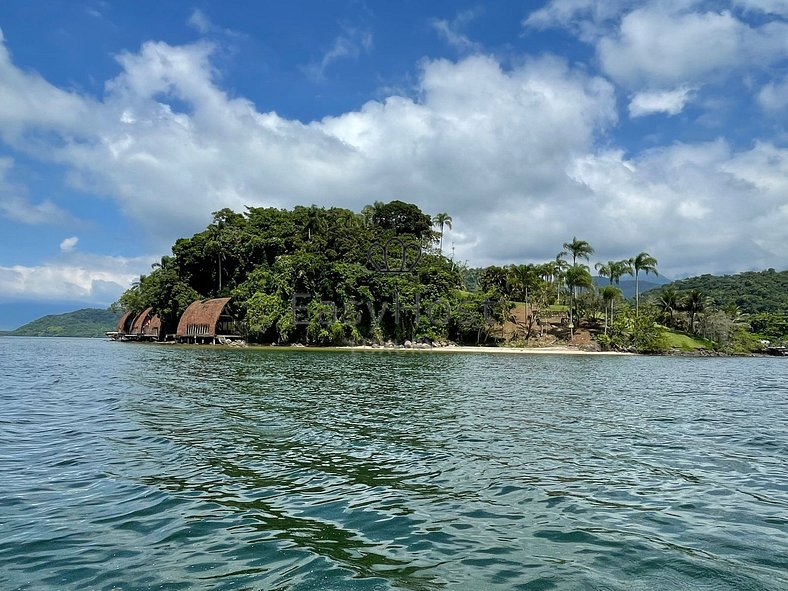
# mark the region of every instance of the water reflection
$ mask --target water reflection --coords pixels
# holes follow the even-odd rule
[[[0,339],[7,363],[0,398],[4,409],[0,439],[0,476],[8,485],[0,500],[5,537],[0,543],[1,588],[312,589],[589,589],[776,589],[788,587],[788,518],[786,513],[788,480],[783,458],[788,446],[788,381],[780,360],[530,357],[175,348],[64,340]]]

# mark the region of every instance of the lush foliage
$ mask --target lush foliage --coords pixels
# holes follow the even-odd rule
[[[716,308],[724,308],[728,306],[736,306],[744,313],[752,314],[765,313],[788,313],[788,270],[778,272],[773,269],[759,272],[747,272],[733,275],[717,276],[708,274],[675,281],[660,288],[673,288],[680,294],[685,294],[695,290],[702,292]],[[649,296],[657,296],[657,291],[650,291]]]
[[[114,330],[120,317],[120,313],[104,309],[87,308],[63,314],[55,315],[47,315],[4,334],[16,336],[52,336],[75,337],[104,337],[106,332]]]
[[[122,308],[140,310],[149,305],[161,315],[166,330],[172,332],[182,311],[195,299],[231,296],[251,339],[262,342],[302,342],[314,344],[358,343],[363,340],[484,340],[490,335],[490,326],[503,319],[503,304],[489,299],[499,294],[480,292],[471,295],[464,291],[458,267],[431,247],[443,235],[433,231],[433,219],[414,205],[396,201],[385,204],[378,201],[358,214],[341,208],[296,207],[292,210],[249,208],[243,215],[227,209],[214,213],[213,222],[204,231],[174,243],[172,256],[166,257],[119,299]],[[434,222],[442,229],[451,227],[451,217],[441,213]]]

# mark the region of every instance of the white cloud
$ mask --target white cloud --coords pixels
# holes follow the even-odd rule
[[[195,8],[192,12],[187,22],[188,25],[197,31],[202,34],[206,34],[212,30],[213,26],[210,20],[200,8]]]
[[[778,17],[788,15],[788,0],[735,0],[712,5],[696,0],[656,0],[646,3],[629,0],[551,0],[542,8],[533,12],[522,22],[526,29],[564,28],[595,47],[597,60],[604,72],[618,83],[637,94],[630,107],[632,117],[660,111],[674,114],[682,109],[690,95],[681,95],[676,89],[673,96],[654,97],[655,89],[674,89],[719,84],[734,78],[756,87],[748,77],[767,74],[788,55],[788,22]],[[768,83],[758,98],[765,107],[779,101],[779,89]],[[670,109],[651,108],[657,98],[670,104]],[[743,20],[744,16],[758,11],[757,19]]]
[[[46,300],[71,300],[88,301],[106,306],[116,300],[125,289],[142,273],[150,270],[150,259],[143,257],[139,258],[105,257],[90,255],[69,255],[62,260],[49,262],[34,266],[15,265],[11,266],[0,266],[0,295],[3,299]]]
[[[614,25],[625,10],[637,5],[637,0],[551,0],[543,7],[532,12],[523,22],[523,27],[536,29],[565,28],[571,31],[585,42],[594,42]]]
[[[765,109],[769,111],[779,111],[788,107],[788,76],[781,81],[766,83],[758,94],[757,99],[760,105]]]
[[[70,252],[74,250],[80,238],[73,236],[64,239],[60,244],[60,250],[64,252]]]
[[[0,215],[10,220],[28,225],[67,223],[75,221],[73,217],[50,200],[44,200],[38,203],[31,203],[24,194],[25,190],[21,187],[8,182],[7,177],[14,163],[12,158],[0,158]]]
[[[336,37],[331,48],[324,53],[320,59],[313,61],[304,67],[303,71],[311,78],[316,81],[323,80],[327,69],[335,62],[342,59],[358,59],[362,53],[367,53],[373,48],[373,37],[370,31],[363,29],[345,26],[343,34]]]
[[[593,227],[600,223],[594,217],[600,216],[616,229],[615,236],[606,236],[601,243],[603,248],[615,251],[617,242],[622,247],[632,243],[640,237],[646,250],[657,256],[675,274],[690,274],[728,270],[760,269],[785,265],[780,244],[788,238],[788,210],[785,199],[788,189],[788,150],[762,143],[745,152],[733,152],[726,141],[689,145],[680,144],[648,151],[633,159],[625,159],[620,152],[582,157],[568,173],[589,191],[590,210],[589,225]]]
[[[54,104],[74,104],[79,112],[91,112],[77,128],[69,117],[51,115],[46,122],[33,110],[17,108],[13,121],[0,117],[0,132],[13,147],[66,166],[76,187],[112,198],[136,223],[167,243],[205,227],[211,212],[226,206],[241,211],[246,206],[338,205],[357,209],[374,200],[404,199],[416,202],[427,212],[447,211],[454,219],[457,259],[482,264],[553,258],[563,241],[576,235],[592,242],[603,259],[622,258],[646,249],[659,259],[664,273],[779,266],[785,255],[772,246],[788,238],[779,193],[761,188],[761,174],[771,171],[775,178],[788,159],[785,151],[765,143],[749,152],[736,153],[724,142],[673,146],[627,157],[614,150],[600,152],[596,146],[616,122],[616,98],[611,83],[553,57],[528,60],[507,71],[494,58],[475,55],[459,61],[423,61],[417,100],[395,95],[341,115],[305,123],[258,110],[249,100],[228,97],[213,78],[210,44],[175,46],[152,42],[118,59],[123,71],[106,85],[106,95],[97,101],[57,89],[35,75],[2,63],[11,76],[0,81],[11,103],[17,104],[34,89]],[[44,129],[58,140],[42,143],[29,132]],[[82,291],[92,289],[86,278],[77,283]],[[16,283],[28,276],[14,270]]]
[[[788,24],[777,23],[759,28],[752,28],[738,20],[730,12],[680,13],[667,12],[654,7],[636,9],[623,17],[616,35],[602,38],[597,45],[598,56],[605,71],[618,81],[630,87],[679,84],[717,74],[727,75],[731,69],[759,60],[763,63],[777,59],[786,53],[788,34]],[[698,42],[703,39],[703,50],[699,51]]]
[[[772,14],[779,15],[783,17],[788,17],[788,0],[735,0],[734,4],[746,10],[761,12],[768,14]]]
[[[77,137],[84,126],[92,126],[94,121],[95,105],[87,98],[54,87],[34,72],[23,72],[12,64],[11,57],[3,41],[2,31],[0,31],[0,109],[0,138],[12,144],[23,131],[32,131],[44,129],[66,133],[73,137]]]
[[[432,19],[431,25],[446,41],[450,45],[459,51],[466,52],[478,52],[481,48],[480,44],[471,40],[468,36],[461,32],[477,15],[475,11],[463,11],[450,21],[443,19]]]
[[[631,117],[638,117],[655,113],[665,113],[669,115],[675,115],[681,112],[687,103],[691,100],[693,92],[691,88],[684,87],[665,91],[647,91],[636,93],[632,98],[629,105],[629,112]]]

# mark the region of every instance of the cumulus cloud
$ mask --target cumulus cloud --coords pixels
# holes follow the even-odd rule
[[[594,225],[594,217],[599,216],[617,230],[615,236],[602,239],[601,247],[614,251],[636,241],[639,236],[645,239],[648,251],[671,259],[671,271],[676,274],[692,274],[725,270],[760,269],[784,263],[779,244],[787,238],[788,209],[784,198],[788,189],[788,151],[763,142],[750,150],[735,152],[722,140],[704,144],[679,144],[647,151],[635,158],[626,159],[621,152],[586,156],[577,160],[569,173],[575,181],[585,187],[592,202],[590,224]]]
[[[692,97],[692,89],[683,87],[672,90],[664,91],[647,91],[636,93],[632,98],[629,104],[629,112],[631,117],[638,117],[656,113],[665,113],[669,115],[675,115],[681,112]]]
[[[226,206],[242,211],[245,206],[339,205],[357,209],[374,200],[403,199],[416,202],[427,212],[448,211],[454,219],[457,259],[482,264],[551,259],[564,241],[576,235],[592,242],[603,259],[625,257],[645,249],[658,257],[666,274],[688,271],[775,266],[785,257],[774,245],[787,237],[776,195],[761,188],[759,175],[788,160],[785,151],[768,144],[741,154],[724,143],[675,146],[628,157],[615,150],[597,149],[617,121],[616,98],[612,83],[555,57],[531,58],[508,70],[492,57],[473,55],[459,61],[425,60],[420,69],[418,99],[393,95],[341,115],[305,123],[258,110],[250,100],[229,97],[218,85],[211,63],[211,44],[176,46],[149,41],[137,52],[118,56],[122,72],[106,84],[106,94],[98,100],[56,88],[38,76],[15,68],[2,47],[0,65],[10,76],[0,78],[3,93],[16,108],[3,120],[4,103],[0,105],[0,134],[12,147],[61,164],[70,171],[70,182],[82,190],[113,198],[122,210],[165,244],[205,227],[211,212]],[[86,116],[77,126],[70,113],[51,112],[46,119],[24,102],[32,92],[52,106],[69,105]],[[122,284],[129,275],[106,279],[95,270],[75,284],[84,292],[97,280]],[[37,285],[28,272],[6,268],[7,285]],[[45,130],[50,140],[42,143],[38,130]]]
[[[103,305],[108,305],[115,301],[120,295],[140,274],[150,269],[150,259],[146,257],[134,258],[93,256],[89,255],[70,255],[62,260],[53,261],[34,266],[15,265],[11,266],[0,266],[0,294],[6,299],[47,300],[69,300],[88,301]]]
[[[788,23],[772,22],[756,27],[742,22],[729,12],[672,12],[650,6],[634,10],[623,17],[615,35],[603,37],[597,44],[597,53],[604,70],[618,81],[630,87],[680,84],[688,80],[700,80],[717,75],[729,75],[732,70],[756,63],[762,66],[782,59],[788,50]],[[703,39],[703,51],[698,51],[698,41]]]
[[[80,238],[73,236],[64,239],[60,244],[60,250],[64,252],[70,252],[74,250]]]

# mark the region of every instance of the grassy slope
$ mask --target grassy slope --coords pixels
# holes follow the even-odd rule
[[[107,331],[114,330],[120,315],[104,309],[87,308],[63,314],[45,316],[4,334],[14,336],[63,336],[86,337],[103,337]]]
[[[711,349],[711,343],[707,341],[665,328],[663,331],[663,336],[669,347],[680,351],[693,351],[707,349]]]

